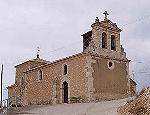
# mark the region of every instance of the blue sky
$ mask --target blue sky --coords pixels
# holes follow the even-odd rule
[[[4,80],[3,89],[5,90],[7,86],[13,84],[15,79],[15,70],[14,66],[18,64],[27,60],[35,58],[37,50],[37,46],[39,46],[41,50],[41,58],[46,59],[51,61],[56,59],[77,53],[82,51],[82,39],[81,35],[91,29],[90,25],[94,22],[96,16],[98,16],[101,21],[104,17],[103,13],[106,9],[109,13],[109,19],[114,22],[122,29],[121,36],[121,43],[124,47],[127,54],[128,59],[131,59],[130,66],[130,73],[134,70],[135,79],[138,84],[137,88],[139,90],[144,87],[150,85],[150,69],[149,65],[150,57],[150,22],[149,0],[128,0],[124,1],[118,0],[104,0],[106,1],[98,0],[73,0],[75,1],[67,0],[7,0],[0,0],[0,60],[0,64],[4,63]]]

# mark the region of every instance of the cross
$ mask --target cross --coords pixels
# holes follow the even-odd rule
[[[105,19],[103,20],[107,20],[107,16],[109,15],[107,11],[106,10],[103,14],[105,15]]]

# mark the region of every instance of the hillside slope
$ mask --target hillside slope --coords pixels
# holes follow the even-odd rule
[[[132,100],[128,102],[123,106],[118,109],[118,111],[120,114],[121,115],[150,115],[150,87],[147,88],[142,90],[135,98],[135,99]]]

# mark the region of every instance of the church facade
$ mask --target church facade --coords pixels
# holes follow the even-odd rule
[[[82,35],[83,37],[83,52],[57,60],[52,62],[44,60],[39,58],[39,56],[35,59],[29,60],[16,66],[16,73],[15,84],[8,86],[8,94],[9,98],[19,97],[22,106],[28,105],[39,104],[48,104],[67,103],[71,103],[73,98],[78,97],[84,102],[88,102],[106,100],[125,98],[129,96],[135,95],[136,91],[136,83],[130,78],[129,73],[129,64],[130,60],[127,59],[124,49],[120,43],[120,33],[121,31],[116,24],[107,19],[107,12],[105,12],[105,19],[100,22],[97,16],[95,22],[91,25],[92,29]]]

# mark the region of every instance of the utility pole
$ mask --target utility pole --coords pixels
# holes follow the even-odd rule
[[[1,70],[1,109],[2,107],[2,100],[3,102],[2,96],[3,92],[2,91],[2,85],[3,73],[3,65],[2,63]]]

